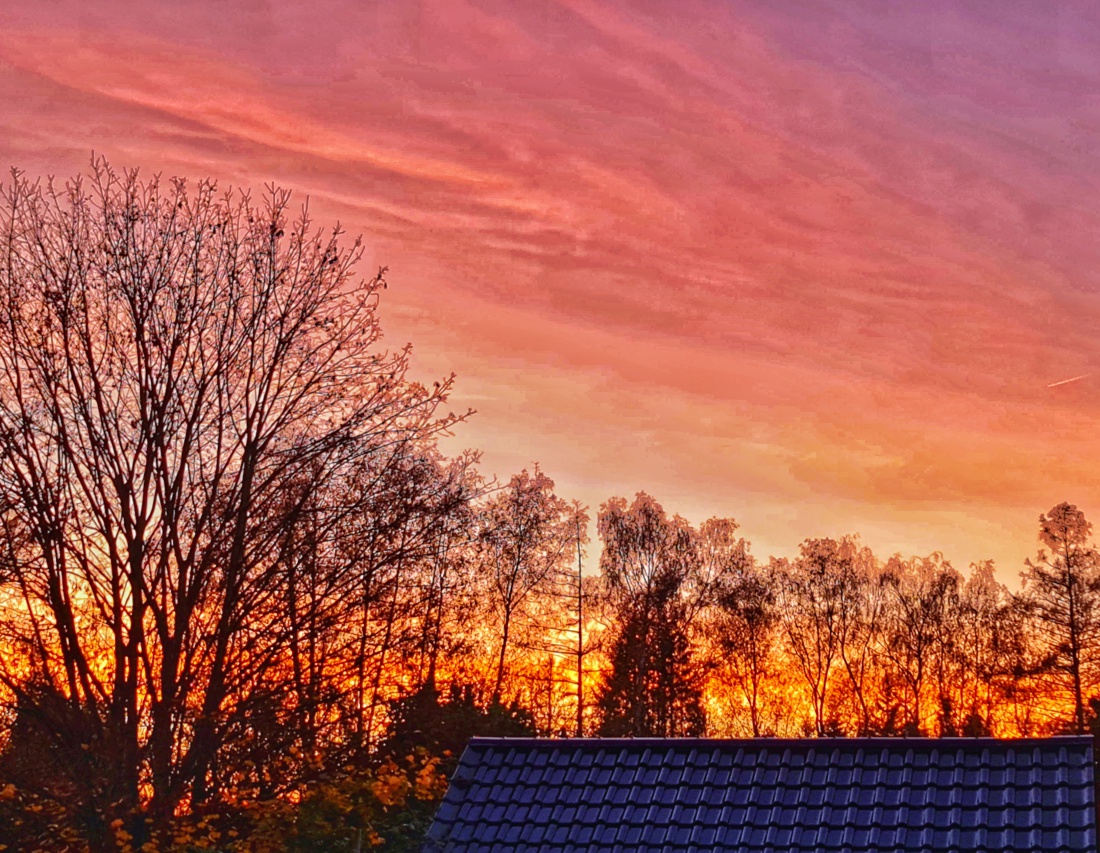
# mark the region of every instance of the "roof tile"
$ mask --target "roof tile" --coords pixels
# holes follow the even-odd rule
[[[1076,737],[1042,741],[944,740],[584,740],[474,739],[464,754],[429,834],[429,849],[454,851],[529,850],[718,850],[844,853],[857,851],[1040,850],[1044,853],[1096,851],[1096,820],[1091,741]]]

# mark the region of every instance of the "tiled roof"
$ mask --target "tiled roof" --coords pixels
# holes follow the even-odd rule
[[[551,740],[474,738],[466,748],[430,831],[427,851],[605,850],[610,851],[816,851],[820,853],[867,851],[1042,851],[1046,853],[1096,853],[1096,817],[1092,740],[1065,737],[1040,740],[948,739],[808,739],[804,740],[612,739]]]

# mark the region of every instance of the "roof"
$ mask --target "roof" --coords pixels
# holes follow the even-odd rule
[[[1044,739],[768,739],[746,740],[682,739],[473,739],[465,751],[427,837],[429,851],[561,850],[782,851],[897,851],[918,852],[1000,850],[1086,853],[1096,850],[1096,814],[1092,740],[1081,736]]]

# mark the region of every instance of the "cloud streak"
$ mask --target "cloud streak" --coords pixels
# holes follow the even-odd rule
[[[425,372],[454,370],[481,412],[459,439],[482,447],[500,475],[537,459],[569,491],[591,502],[644,487],[691,512],[735,514],[762,550],[791,551],[800,536],[874,530],[877,548],[922,551],[956,542],[958,562],[994,556],[1011,572],[1031,547],[1036,514],[1064,498],[1100,511],[1100,496],[1084,462],[1100,451],[1100,402],[1088,384],[1049,376],[1085,377],[1098,355],[1094,330],[1100,315],[1096,129],[1100,127],[1100,28],[1090,8],[1034,3],[900,6],[809,0],[777,6],[686,0],[678,5],[597,1],[353,3],[299,4],[76,4],[65,1],[15,10],[0,40],[0,91],[9,107],[0,119],[3,158],[32,172],[72,174],[95,148],[117,163],[256,186],[272,180],[310,195],[315,210],[367,235],[371,260],[394,268],[391,335],[417,341]]]

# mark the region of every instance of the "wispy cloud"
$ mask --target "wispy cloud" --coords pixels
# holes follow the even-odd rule
[[[592,502],[642,486],[746,517],[746,532],[772,544],[803,533],[775,522],[779,506],[796,518],[837,524],[841,505],[852,529],[878,530],[885,547],[936,548],[930,530],[958,542],[957,526],[1000,531],[1020,520],[1020,540],[976,538],[965,558],[1023,556],[1033,515],[1061,498],[1100,508],[1100,493],[1080,462],[1100,451],[1100,398],[1044,392],[1084,378],[1096,357],[1100,258],[1096,128],[1100,126],[1100,32],[1094,12],[1044,4],[901,4],[807,0],[776,5],[690,0],[675,4],[572,0],[297,4],[81,4],[62,0],[14,9],[0,40],[0,155],[31,170],[67,174],[84,164],[92,147],[120,163],[257,185],[273,180],[311,195],[317,211],[367,235],[372,259],[394,267],[392,335],[415,339],[428,369],[456,370],[480,412],[459,440],[487,447],[489,464],[503,468],[538,457],[563,487]]]

